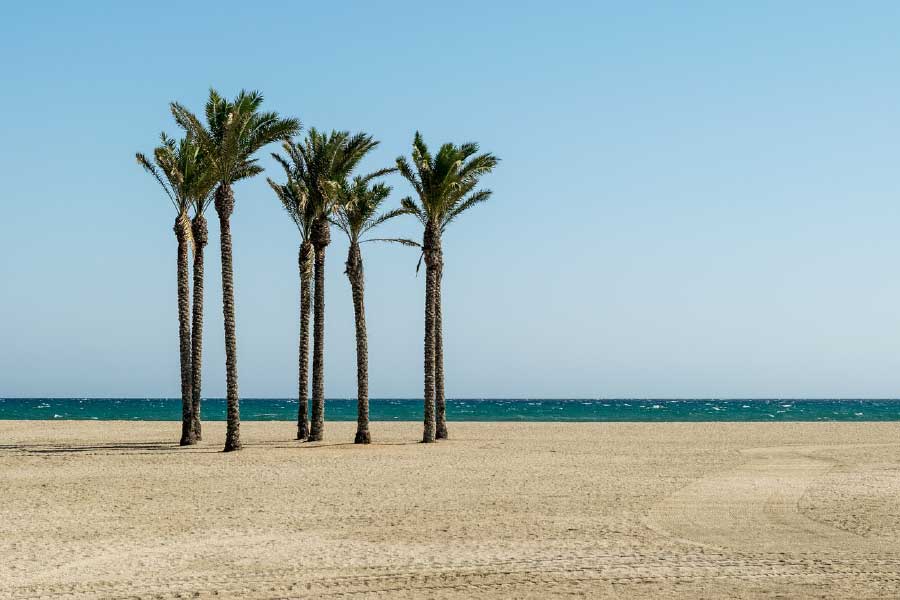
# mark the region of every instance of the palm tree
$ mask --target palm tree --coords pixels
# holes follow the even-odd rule
[[[299,348],[299,378],[297,440],[305,440],[309,435],[308,404],[309,371],[310,280],[312,276],[313,248],[310,239],[313,224],[315,217],[306,188],[292,177],[290,168],[286,167],[287,184],[279,184],[268,178],[267,181],[300,233],[301,241],[298,258],[300,285],[300,325]]]
[[[466,143],[459,146],[449,143],[442,145],[435,156],[431,155],[419,132],[415,133],[411,156],[412,164],[403,156],[396,158],[397,169],[416,191],[418,202],[409,196],[400,201],[403,208],[417,217],[424,227],[421,247],[426,267],[425,331],[424,342],[424,424],[423,443],[448,437],[445,418],[444,380],[440,302],[440,292],[443,268],[442,235],[446,228],[459,214],[488,199],[492,192],[485,189],[475,189],[481,177],[493,170],[500,159],[489,153],[478,154],[478,144]]]
[[[296,182],[300,183],[306,188],[314,217],[310,237],[314,252],[314,301],[312,403],[312,414],[308,441],[321,441],[324,435],[324,362],[325,253],[330,241],[330,217],[336,208],[340,183],[346,179],[364,156],[379,143],[365,133],[333,132],[326,134],[313,128],[302,142],[284,144],[283,148],[288,157],[272,154]]]
[[[177,211],[174,230],[178,245],[177,256],[177,288],[182,406],[182,429],[180,445],[191,445],[196,443],[193,426],[194,415],[192,402],[194,385],[192,375],[191,336],[188,261],[189,247],[195,243],[189,213],[190,206],[199,206],[208,202],[215,182],[204,156],[190,134],[178,142],[162,132],[160,145],[154,150],[152,163],[143,153],[136,153],[137,162],[154,177],[161,186]]]
[[[361,240],[362,236],[385,222],[408,211],[399,208],[378,215],[379,208],[390,193],[391,187],[381,183],[369,185],[374,175],[363,177],[355,177],[351,183],[342,182],[338,211],[333,220],[334,224],[346,234],[350,243],[345,272],[350,282],[354,307],[357,351],[358,425],[355,440],[355,444],[368,444],[371,440],[369,429],[368,363],[367,338],[364,299],[364,274],[360,243],[366,241],[376,241],[375,239]]]
[[[259,174],[262,170],[253,156],[257,150],[274,141],[287,139],[299,131],[300,123],[295,119],[282,119],[274,112],[259,112],[264,97],[258,92],[241,91],[233,101],[226,100],[211,88],[205,110],[206,122],[205,126],[193,113],[177,103],[171,103],[172,113],[177,123],[192,135],[206,154],[217,181],[215,193],[215,208],[219,217],[226,360],[227,400],[227,426],[225,452],[241,449],[234,299],[234,290],[230,220],[234,207],[233,183]]]
[[[204,250],[208,242],[208,228],[204,213],[213,199],[210,193],[203,200],[194,202],[194,216],[191,222],[191,229],[193,237],[193,298],[191,336],[192,394],[192,425],[193,435],[196,441],[202,441],[201,410],[202,363],[202,345],[204,298]]]

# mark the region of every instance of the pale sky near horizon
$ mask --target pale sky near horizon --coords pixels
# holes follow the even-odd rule
[[[420,129],[429,145],[474,140],[503,159],[484,185],[494,190],[493,200],[460,218],[446,233],[444,295],[447,385],[449,397],[900,397],[900,100],[899,3],[753,2],[505,3],[315,3],[4,3],[0,8],[0,165],[3,209],[0,223],[0,396],[178,396],[174,213],[156,183],[134,163],[134,153],[151,151],[161,130],[178,135],[167,109],[172,99],[200,111],[210,85],[229,97],[243,87],[263,91],[267,108],[300,118],[305,127],[366,130],[382,142],[365,167],[389,166]],[[296,394],[298,287],[295,231],[262,178],[237,184],[233,224],[240,393],[246,397],[290,397]],[[410,248],[365,246],[371,397],[421,397],[423,277],[415,274],[417,255]],[[326,397],[355,396],[354,335],[343,234],[334,230],[327,265]],[[204,396],[225,394],[217,219],[210,210],[211,242],[207,252]],[[421,235],[412,218],[385,229],[384,234]],[[411,190],[395,177],[393,203]],[[282,176],[267,154],[262,152],[268,176]]]

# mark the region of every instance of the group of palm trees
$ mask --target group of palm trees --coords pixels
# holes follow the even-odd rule
[[[209,239],[204,211],[213,203],[219,219],[226,360],[227,418],[225,452],[241,449],[230,215],[234,208],[233,183],[262,173],[255,154],[266,145],[280,140],[284,154],[271,154],[284,169],[285,183],[266,179],[299,231],[300,320],[297,440],[321,441],[324,436],[324,377],[325,259],[332,224],[345,233],[350,243],[345,271],[351,286],[356,325],[358,418],[355,443],[370,444],[368,394],[368,359],[361,243],[369,241],[395,242],[420,249],[426,272],[424,371],[424,443],[447,437],[441,308],[441,281],[444,261],[441,240],[444,230],[459,214],[490,197],[492,191],[478,188],[479,179],[494,169],[499,159],[489,153],[480,153],[476,143],[445,144],[432,156],[418,131],[415,135],[410,159],[398,157],[394,166],[363,175],[354,174],[361,160],[380,143],[367,134],[310,129],[300,142],[292,139],[301,132],[300,121],[261,110],[262,94],[242,91],[231,101],[211,89],[205,108],[205,122],[179,103],[170,104],[172,116],[185,133],[179,141],[163,133],[151,159],[138,152],[137,161],[160,183],[177,211],[174,228],[177,244],[177,286],[182,406],[181,445],[192,445],[201,439],[201,388],[204,262],[204,249]],[[378,225],[402,215],[414,215],[424,228],[421,243],[407,238],[366,238]],[[380,211],[393,189],[379,179],[397,171],[412,187],[416,195],[403,198],[396,209]],[[312,403],[309,417],[309,325],[311,304],[313,309]],[[189,279],[189,254],[193,255],[193,304]]]

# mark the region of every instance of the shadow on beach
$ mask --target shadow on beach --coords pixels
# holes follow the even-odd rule
[[[17,452],[31,454],[77,454],[81,453],[94,454],[165,454],[188,453],[222,453],[221,445],[209,443],[183,447],[175,443],[151,442],[121,442],[105,444],[0,444],[0,452]],[[257,447],[305,450],[335,448],[365,448],[367,445],[359,445],[352,442],[316,442],[310,443],[303,441],[286,442],[282,441],[257,441],[243,444],[245,450]],[[368,447],[405,446],[420,444],[414,440],[407,442],[372,442]]]

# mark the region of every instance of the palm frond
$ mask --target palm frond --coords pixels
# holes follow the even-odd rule
[[[215,141],[210,133],[193,113],[175,101],[170,104],[171,112],[176,123],[195,139],[200,147],[206,154],[213,168],[218,168],[217,157],[215,153]]]
[[[272,158],[281,166],[284,171],[286,175],[290,177],[291,173],[292,166],[290,162],[279,154],[277,153],[271,153]],[[288,145],[287,141],[285,144]]]
[[[404,197],[400,202],[402,208],[409,214],[416,216],[423,226],[424,226],[427,221],[427,216],[421,208],[415,203],[411,197]]]
[[[420,248],[422,247],[420,243],[410,239],[404,238],[370,238],[361,241],[361,243],[378,242],[382,242],[395,243],[400,244],[406,246]]]
[[[294,201],[291,197],[290,191],[287,185],[282,185],[277,183],[270,178],[265,178],[268,184],[274,192],[291,219],[299,229],[302,229],[302,223],[299,218],[296,210]]]
[[[387,167],[374,171],[359,178],[363,183],[367,183],[373,180],[398,171],[397,167]]]
[[[140,165],[153,176],[163,189],[175,208],[178,209],[178,205],[176,201],[175,197],[168,184],[160,175],[157,169],[147,158],[143,153],[136,153],[136,159],[139,165]]]
[[[386,222],[401,215],[409,214],[407,210],[402,208],[398,208],[386,212],[367,221],[365,225],[364,225],[360,234],[366,233]]]
[[[248,149],[256,150],[272,142],[288,140],[299,132],[302,126],[298,119],[290,118],[279,118],[277,113],[272,112],[263,114],[250,122],[250,130],[247,134],[246,144]]]
[[[462,213],[476,205],[487,201],[492,194],[492,190],[479,190],[464,200],[451,212],[446,215],[441,225],[441,231],[443,232],[448,225]]]
[[[486,153],[475,157],[464,163],[459,172],[459,179],[464,180],[476,179],[486,174],[490,173],[499,163],[499,159],[490,153]]]
[[[229,177],[230,182],[234,182],[249,178],[264,172],[263,168],[255,163],[255,159],[254,161],[240,165],[235,167],[230,178]]]

